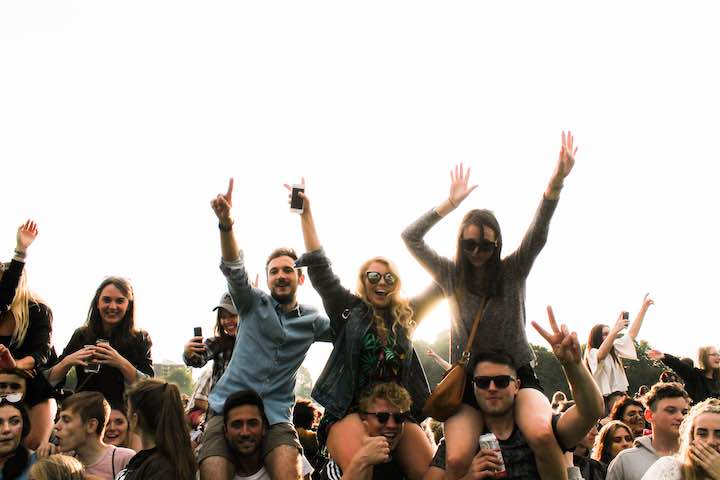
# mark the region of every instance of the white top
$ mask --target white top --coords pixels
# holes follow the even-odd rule
[[[623,392],[627,391],[629,384],[624,370],[618,362],[616,362],[610,352],[602,361],[598,362],[598,348],[591,348],[587,354],[587,360],[592,375],[600,389],[603,396],[606,396],[616,391]],[[627,334],[623,336],[615,339],[613,345],[617,356],[627,359],[637,360],[637,353],[632,338]]]
[[[271,478],[263,466],[258,472],[249,476],[245,476],[235,475],[232,480],[271,480]],[[313,474],[314,469],[304,455],[301,455],[302,467],[302,474],[303,478],[307,475]]]
[[[659,458],[647,471],[641,480],[682,480],[681,464],[675,457],[669,456]]]

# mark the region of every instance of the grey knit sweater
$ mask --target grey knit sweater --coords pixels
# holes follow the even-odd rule
[[[502,296],[492,298],[488,304],[473,345],[470,366],[474,364],[473,359],[478,353],[494,350],[500,350],[512,356],[516,368],[530,363],[535,358],[526,338],[525,328],[526,318],[524,301],[526,280],[534,261],[546,242],[550,220],[559,201],[543,198],[532,222],[517,250],[501,260]],[[442,217],[433,209],[423,215],[402,233],[403,240],[410,251],[443,289],[446,296],[452,296],[457,286],[457,272],[455,263],[451,260],[441,256],[427,245],[423,239],[425,235]],[[481,304],[482,297],[466,291],[463,302],[456,308],[452,308],[451,345],[451,362],[457,361],[465,345],[476,314]]]

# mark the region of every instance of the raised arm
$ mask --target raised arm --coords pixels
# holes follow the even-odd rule
[[[615,324],[610,330],[608,335],[599,347],[597,356],[598,362],[602,361],[612,350],[614,342],[618,335],[629,323],[628,319],[624,318],[624,312],[620,312]]]
[[[694,377],[695,368],[685,363],[675,356],[653,349],[645,351],[648,358],[654,361],[660,361],[668,367],[670,367],[686,383]]]
[[[567,378],[575,404],[560,417],[557,426],[558,439],[562,445],[569,446],[575,445],[581,440],[604,413],[604,405],[602,395],[592,376],[581,360],[581,349],[575,332],[571,333],[565,324],[558,328],[551,306],[548,306],[547,310],[551,331],[547,331],[534,321],[532,323],[534,327],[548,342],[551,346],[554,354],[559,361]]]
[[[24,265],[28,247],[32,244],[38,234],[37,225],[32,220],[28,220],[18,228],[16,238],[16,246],[10,267],[0,275],[0,313],[6,311],[12,303]]]
[[[320,249],[321,245],[314,222],[311,209],[311,203],[304,191],[299,193],[299,197],[303,199],[303,211],[300,215],[301,219],[301,225],[305,246],[306,252],[312,252]],[[292,187],[287,184],[283,185],[290,191],[292,191]],[[300,184],[305,188],[305,180],[303,177]]]
[[[636,339],[641,327],[646,313],[650,306],[654,304],[654,302],[649,296],[648,292],[644,297],[642,305],[636,317],[630,327],[628,331],[628,335],[634,340]]]
[[[562,142],[556,167],[545,191],[545,198],[553,200],[559,198],[561,190],[564,185],[564,181],[571,171],[575,162],[575,156],[578,148],[574,146],[574,139],[571,132],[568,130],[567,135],[562,131]]]
[[[469,186],[470,169],[464,170],[463,165],[459,163],[450,173],[451,182],[449,196],[433,209],[423,215],[403,231],[401,236],[409,251],[416,259],[435,279],[445,290],[446,295],[453,293],[447,291],[455,269],[453,262],[443,257],[425,243],[424,236],[439,220],[458,207],[478,185]]]

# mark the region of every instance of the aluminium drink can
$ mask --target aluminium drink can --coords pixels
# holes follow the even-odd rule
[[[488,433],[480,436],[478,440],[479,445],[480,449],[493,450],[497,453],[498,458],[501,463],[500,467],[496,470],[495,474],[495,478],[499,478],[506,477],[507,473],[501,451],[499,442],[496,437],[493,433]]]

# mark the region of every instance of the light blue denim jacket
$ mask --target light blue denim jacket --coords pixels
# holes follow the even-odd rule
[[[327,362],[312,391],[312,397],[325,408],[325,412],[340,418],[345,416],[354,399],[359,371],[359,362],[363,337],[371,326],[373,314],[371,307],[341,285],[339,278],[334,273],[322,248],[305,254],[296,262],[296,266],[308,266],[308,274],[313,286],[322,298],[325,310],[329,317],[334,334],[333,349]],[[401,384],[410,394],[413,401],[412,410],[413,414],[418,421],[422,420],[421,410],[429,394],[429,387],[422,367],[407,330],[399,325],[396,330],[399,347],[410,354],[406,355],[402,367]],[[411,301],[415,323],[442,297],[442,290],[434,284],[424,293]]]
[[[255,390],[263,399],[266,414],[271,425],[291,421],[291,414],[295,399],[294,391],[297,371],[304,360],[308,349],[316,341],[332,341],[329,319],[312,306],[299,305],[298,309],[291,312],[284,312],[280,304],[268,294],[250,286],[241,251],[239,260],[232,262],[222,261],[220,267],[228,281],[228,290],[241,316],[232,356],[225,371],[213,388],[209,397],[210,408],[217,413],[222,412],[225,400],[234,391],[250,389]]]

